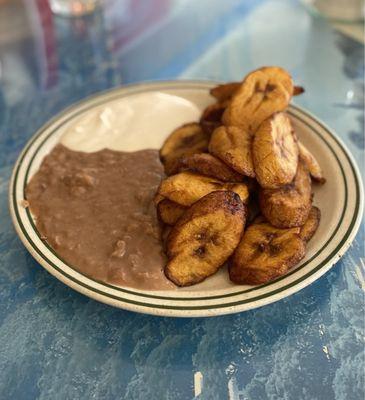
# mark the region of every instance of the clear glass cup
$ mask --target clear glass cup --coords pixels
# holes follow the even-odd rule
[[[49,2],[52,12],[58,15],[73,17],[81,16],[89,14],[95,11],[95,9],[101,5],[101,0],[49,0]]]

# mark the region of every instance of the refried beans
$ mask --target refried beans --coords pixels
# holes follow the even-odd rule
[[[31,179],[26,188],[26,198],[41,236],[56,252],[64,261],[82,273],[97,280],[113,284],[149,290],[165,290],[176,288],[165,276],[163,270],[165,259],[160,238],[161,231],[153,202],[154,195],[163,175],[163,169],[156,150],[145,150],[134,152],[120,152],[106,149],[92,153],[73,151],[59,143],[44,159],[38,171]]]

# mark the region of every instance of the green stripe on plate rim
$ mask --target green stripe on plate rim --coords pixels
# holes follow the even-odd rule
[[[75,106],[72,106],[55,117],[51,122],[39,130],[26,147],[18,163],[13,183],[13,204],[18,223],[24,235],[32,247],[39,255],[44,260],[56,270],[67,278],[91,291],[116,300],[146,307],[170,309],[194,310],[227,307],[251,302],[268,297],[285,290],[298,284],[317,271],[325,265],[336,253],[343,245],[351,233],[356,220],[359,208],[359,182],[350,158],[340,142],[337,139],[328,129],[316,120],[314,121],[323,128],[335,141],[339,146],[345,155],[351,167],[356,185],[356,204],[355,211],[350,226],[338,245],[326,259],[321,262],[318,266],[297,280],[286,286],[279,288],[274,291],[268,292],[256,297],[232,303],[202,306],[182,306],[184,307],[142,303],[132,300],[123,298],[101,291],[90,286],[69,275],[50,260],[40,251],[29,236],[19,216],[15,190],[19,169],[24,158],[29,148],[39,136],[43,133],[45,129],[64,115],[71,111]],[[132,295],[162,300],[183,301],[193,301],[217,299],[239,295],[260,289],[264,287],[269,286],[297,272],[310,262],[321,253],[336,233],[339,228],[341,219],[327,243],[309,260],[298,268],[286,275],[270,283],[243,291],[215,296],[205,297],[198,297],[180,298],[162,296],[158,296],[135,292],[94,280],[84,275],[86,278],[110,288],[116,290]],[[335,152],[320,132],[315,131],[326,145],[328,146],[335,157],[340,167],[343,177],[345,185],[345,205],[342,213],[342,217],[346,208],[347,200],[347,184],[345,175],[341,164]],[[27,182],[30,167],[35,156],[39,149],[48,138],[53,134],[55,130],[53,130],[40,144],[32,158],[26,172],[25,182]],[[36,234],[40,236],[36,228],[28,210],[26,211],[30,222]],[[312,119],[311,115],[296,107],[292,106],[296,110]],[[313,130],[313,127],[296,115],[293,115]],[[93,107],[106,101],[111,101],[110,97],[92,105]],[[47,244],[47,248],[58,258],[63,262],[52,249]],[[133,94],[146,91],[146,88],[132,92]],[[131,94],[127,92],[124,96],[120,94],[112,97],[123,97]],[[88,108],[84,108],[78,112],[84,112]],[[75,113],[69,118],[73,118],[79,113]],[[85,100],[78,104],[86,103],[89,100]],[[80,273],[72,267],[68,265],[75,272]],[[196,88],[199,86],[195,85],[191,88]],[[175,88],[182,89],[180,85]],[[173,86],[167,87],[174,90]],[[148,90],[156,90],[156,88],[152,88]],[[68,119],[62,122],[63,125]],[[93,97],[98,97],[101,95],[97,95]],[[59,129],[60,125],[55,129]]]

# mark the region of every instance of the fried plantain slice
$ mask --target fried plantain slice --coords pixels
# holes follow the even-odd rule
[[[226,183],[223,185],[223,189],[226,190],[232,191],[239,195],[239,196],[241,200],[244,204],[247,204],[249,200],[249,189],[246,183]]]
[[[311,176],[315,181],[324,184],[327,180],[324,178],[322,170],[318,162],[311,152],[305,147],[302,143],[298,142],[299,154],[300,159],[302,160],[308,169]]]
[[[268,223],[262,222],[249,226],[246,230],[240,243],[234,253],[229,268],[229,275],[231,280],[236,283],[253,285],[266,283],[286,273],[292,267],[298,263],[305,255],[305,245],[303,241],[299,236],[299,228],[283,229],[279,229],[274,227]]]
[[[163,199],[158,203],[157,208],[157,214],[160,220],[164,223],[168,225],[174,225],[176,222],[186,210],[187,208],[168,199]]]
[[[295,137],[289,117],[284,113],[277,113],[263,122],[254,137],[252,149],[253,161],[257,180],[262,188],[276,188],[291,183],[296,173],[298,162],[298,149],[296,137]]]
[[[220,160],[212,155],[207,153],[203,153],[199,154],[195,154],[183,157],[179,159],[176,165],[176,172],[188,171],[195,172],[200,174],[218,179],[224,182],[242,182],[244,178],[242,175],[232,169]]]
[[[254,133],[263,121],[275,113],[286,109],[293,94],[293,84],[291,76],[284,69],[277,67],[263,67],[248,74],[244,79],[239,89],[235,91],[229,105],[225,111],[222,118],[223,123],[227,126],[237,126],[250,133]]]
[[[240,88],[241,84],[241,82],[229,82],[227,83],[218,85],[210,90],[210,94],[214,97],[220,102],[222,102],[230,99],[236,91]]]
[[[293,96],[295,96],[300,95],[305,92],[305,91],[304,87],[298,86],[294,86],[293,92]]]
[[[190,154],[206,152],[208,147],[209,137],[204,132],[199,124],[194,122],[186,124],[174,130],[165,141],[160,151],[160,159],[164,166],[166,174],[170,175],[176,162],[181,156]]]
[[[179,204],[188,207],[205,195],[216,190],[221,190],[223,183],[216,179],[204,176],[189,172],[182,172],[171,176],[162,181],[159,187],[157,195],[157,199],[166,198]]]
[[[210,94],[214,97],[220,102],[230,99],[240,87],[241,86],[241,82],[229,82],[227,83],[218,85],[210,90]],[[300,86],[294,86],[293,89],[293,96],[296,96],[301,94],[305,92],[304,88]]]
[[[217,191],[207,195],[191,206],[177,222],[170,232],[166,243],[168,260],[165,270],[166,276],[178,286],[188,286],[202,281],[216,272],[221,267],[236,248],[241,238],[245,223],[246,217],[245,207],[236,193],[228,191]]]
[[[249,132],[233,126],[227,127],[221,126],[213,132],[209,145],[209,152],[219,158],[236,171],[243,175],[250,177],[255,177],[255,175],[252,158],[252,137]]]
[[[311,186],[311,182],[309,174],[305,166],[301,163],[299,163],[297,173],[293,183],[277,189],[261,189],[259,195],[259,201],[261,212],[273,226],[280,228],[288,228],[302,226],[307,219],[311,208],[312,199]]]
[[[314,235],[318,228],[320,221],[321,217],[321,213],[318,207],[313,206],[310,211],[309,215],[306,221],[302,227],[301,226],[300,231],[299,235],[305,242],[309,242]]]
[[[247,185],[243,183],[224,183],[216,179],[210,177],[204,176],[190,172],[182,172],[171,176],[162,181],[157,192],[155,203],[158,203],[161,199],[166,198],[179,204],[188,207],[204,196],[211,192],[219,190],[228,190],[236,192],[245,204],[248,200],[249,194]]]
[[[207,106],[203,112],[200,120],[200,124],[204,132],[210,137],[214,130],[218,127],[222,125],[221,121],[223,113],[227,106],[227,101],[222,103],[215,103]]]

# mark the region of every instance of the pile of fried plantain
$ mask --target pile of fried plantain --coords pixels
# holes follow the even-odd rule
[[[313,205],[312,181],[323,184],[325,180],[321,167],[312,153],[298,139],[286,110],[292,97],[305,92],[302,87],[294,85],[290,74],[281,67],[264,67],[251,72],[240,82],[232,82],[214,87],[210,92],[216,102],[207,106],[199,121],[183,125],[172,132],[161,148],[160,155],[167,177],[161,182],[155,197],[158,217],[164,226],[162,238],[168,259],[165,271],[166,276],[178,286],[194,285],[213,274],[228,260],[229,276],[234,283],[255,285],[265,283],[285,274],[305,256],[306,246],[318,228],[320,220],[320,210]]]

